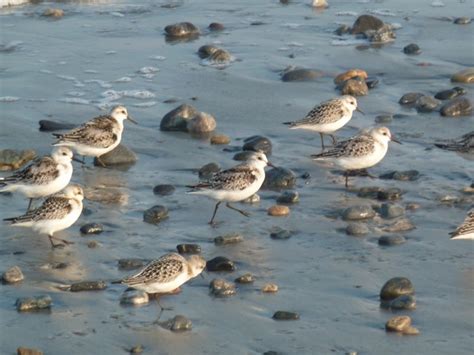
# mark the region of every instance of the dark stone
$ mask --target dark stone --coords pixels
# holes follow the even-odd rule
[[[272,317],[273,319],[278,320],[297,320],[301,317],[300,316],[299,314],[295,312],[283,311],[276,311]]]
[[[351,29],[350,26],[344,24],[340,26],[335,30],[335,34],[341,36],[345,34],[346,34],[350,33]]]
[[[243,236],[237,233],[231,233],[222,236],[218,236],[214,238],[214,243],[217,245],[221,245],[234,244],[239,243],[243,241]]]
[[[187,132],[187,122],[199,113],[192,105],[183,104],[164,115],[160,123],[160,131],[182,131]]]
[[[252,274],[248,273],[242,275],[235,279],[236,284],[237,283],[244,284],[249,284],[254,282],[255,280],[254,276]]]
[[[395,298],[396,299],[386,301],[382,300],[380,304],[381,307],[386,309],[397,310],[411,310],[416,309],[416,300],[414,296],[410,295],[404,295],[400,296]]]
[[[454,24],[463,25],[465,25],[471,23],[472,19],[469,17],[459,17],[454,20]]]
[[[47,132],[63,130],[69,130],[74,128],[78,125],[67,123],[59,122],[47,120],[40,120],[39,123],[39,130],[42,131]]]
[[[349,221],[356,220],[354,221],[361,220],[370,219],[374,217],[375,217],[375,212],[371,206],[365,205],[360,205],[356,206],[352,206],[347,208],[342,212],[342,216],[343,220]]]
[[[360,188],[357,194],[358,197],[376,199],[377,197],[379,192],[383,190],[381,187],[363,187],[361,188]]]
[[[146,223],[154,224],[158,224],[159,223],[165,219],[168,218],[168,211],[166,207],[161,205],[157,205],[152,207],[144,212],[144,218],[143,218]]]
[[[210,284],[209,286],[211,294],[217,297],[226,297],[231,296],[236,294],[236,289],[234,284],[223,279],[213,279]]]
[[[417,55],[421,53],[421,49],[420,48],[417,44],[413,43],[411,43],[403,48],[403,52],[408,55]]]
[[[309,172],[306,172],[304,173],[300,176],[301,178],[307,180],[305,179],[310,179],[311,177],[311,176]]]
[[[111,151],[101,156],[100,155],[100,159],[106,166],[117,165],[130,165],[135,163],[138,159],[136,155],[132,150],[125,146],[120,144]],[[102,166],[98,160],[94,157],[94,166]]]
[[[272,144],[270,140],[266,137],[256,135],[245,139],[244,141],[243,150],[246,151],[262,152],[266,154],[267,156],[271,155],[272,151]]]
[[[118,268],[121,270],[131,270],[143,267],[145,265],[146,261],[142,259],[136,259],[130,258],[128,259],[122,259],[118,260]]]
[[[287,82],[313,81],[317,79],[322,76],[322,73],[316,70],[310,69],[306,69],[303,68],[299,69],[294,69],[287,71],[284,72],[281,78],[282,81]]]
[[[365,82],[369,90],[374,88],[378,85],[379,81],[377,78],[374,78],[370,77],[366,79]]]
[[[174,194],[175,188],[173,185],[167,184],[159,184],[161,185],[156,185],[153,189],[153,193],[156,195],[166,196]]]
[[[232,59],[232,58],[231,54],[227,51],[221,48],[218,48],[217,50],[213,52],[209,57],[208,55],[208,63],[217,64],[224,64],[229,63]]]
[[[396,188],[388,188],[390,189],[379,191],[377,194],[377,199],[382,200],[397,200],[401,199],[401,197],[402,193],[400,189]]]
[[[292,204],[297,203],[299,200],[299,193],[296,191],[285,191],[277,198],[276,203]]]
[[[245,161],[250,160],[248,159],[256,153],[252,151],[242,151],[240,152],[235,154],[233,158],[234,160],[239,161]]]
[[[225,257],[219,256],[218,256],[208,261],[207,262],[206,267],[207,271],[212,272],[226,271],[230,272],[235,271],[235,265],[232,261]]]
[[[364,96],[368,94],[368,87],[365,81],[363,80],[354,79],[350,79],[345,81],[342,85],[341,89],[341,93],[344,95],[360,96]]]
[[[164,30],[166,34],[167,35],[173,37],[182,37],[194,35],[199,35],[199,29],[193,24],[189,22],[180,22],[182,23],[178,23],[166,26]]]
[[[208,27],[210,31],[221,31],[225,29],[225,26],[223,24],[215,22],[214,22],[210,24],[209,25]]]
[[[379,178],[385,180],[389,180],[408,181],[413,181],[417,180],[421,176],[420,175],[419,171],[415,170],[408,170],[406,171],[393,171],[380,175]]]
[[[394,204],[388,203],[383,203],[380,209],[380,212],[383,218],[393,219],[404,215],[405,214],[405,210],[402,206]]]
[[[466,94],[466,90],[464,88],[458,87],[454,87],[454,88],[446,90],[441,91],[437,93],[436,93],[434,97],[439,100],[450,100],[455,98]]]
[[[413,285],[410,280],[404,277],[396,277],[387,281],[383,286],[380,292],[380,296],[381,300],[392,300],[400,296],[405,295],[410,295],[414,294],[414,289]]]
[[[384,22],[374,16],[370,15],[362,15],[357,18],[352,27],[351,32],[353,34],[362,34],[369,30],[378,30],[384,26]]]
[[[417,100],[421,97],[425,95],[424,94],[415,92],[411,92],[403,95],[399,100],[399,104],[404,105],[414,105]]]
[[[292,170],[284,168],[278,167],[270,170],[266,172],[265,180],[262,187],[265,189],[272,189],[276,190],[285,189],[290,189],[294,187],[296,183],[296,174]]]
[[[454,117],[459,116],[468,116],[473,113],[473,109],[472,104],[468,98],[464,97],[460,97],[455,99],[448,102],[441,107],[440,112],[442,116]]]
[[[393,118],[393,115],[387,114],[383,114],[381,115],[377,115],[375,118],[375,122],[380,124],[384,124],[392,122]]]
[[[218,164],[214,163],[209,163],[200,168],[198,174],[200,179],[208,179],[215,173],[220,171],[220,168]]]
[[[84,225],[80,228],[80,232],[83,234],[99,234],[103,232],[103,226],[102,224],[94,223],[89,223]]]
[[[189,319],[182,315],[177,315],[173,318],[168,320],[168,321],[161,323],[161,326],[172,331],[179,332],[192,330],[192,323]]]
[[[346,228],[346,233],[347,235],[356,236],[361,236],[365,235],[369,233],[369,229],[366,224],[362,223],[356,223],[358,222],[354,223],[349,223]]]
[[[94,291],[103,290],[107,288],[107,283],[104,281],[81,281],[83,282],[78,282],[71,285],[70,290],[72,292],[90,291]]]
[[[289,239],[292,235],[293,234],[291,231],[277,227],[275,230],[270,233],[270,237],[273,239],[278,240],[284,240]]]
[[[179,254],[197,254],[201,253],[201,249],[200,245],[196,244],[180,244],[176,247]]]
[[[210,56],[219,49],[219,47],[212,45],[202,45],[198,50],[198,54],[200,58],[207,58]]]
[[[16,302],[16,307],[17,311],[21,312],[26,311],[35,311],[45,309],[51,309],[52,300],[50,296],[46,295],[47,296],[42,296],[22,298],[18,298]]]
[[[382,246],[394,246],[404,244],[406,241],[405,237],[404,237],[400,235],[387,235],[385,236],[381,236],[378,240],[378,244]]]
[[[431,112],[437,109],[437,108],[440,104],[440,101],[430,96],[425,96],[425,95],[418,98],[415,103],[415,107],[418,112],[421,112],[426,113]]]

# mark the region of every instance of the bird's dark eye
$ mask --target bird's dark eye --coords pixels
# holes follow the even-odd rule
[[[122,113],[125,114],[125,112],[126,111],[122,110]]]
[[[383,135],[387,135],[387,133],[385,132],[383,132]]]

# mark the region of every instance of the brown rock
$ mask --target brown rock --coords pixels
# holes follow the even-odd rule
[[[347,71],[336,76],[335,80],[334,78],[334,84],[339,85],[350,79],[357,77],[364,79],[364,80],[368,78],[368,76],[367,72],[361,69],[351,69]]]
[[[215,118],[211,115],[203,112],[201,112],[187,122],[187,128],[190,133],[198,134],[203,133],[212,132],[217,126]]]
[[[341,89],[341,93],[344,95],[360,96],[364,96],[368,94],[368,87],[365,81],[356,79],[350,79],[346,81],[345,81]]]
[[[212,136],[210,140],[210,143],[214,145],[222,145],[229,144],[231,140],[230,137],[229,137],[225,135],[217,134],[213,136]]]
[[[59,18],[63,16],[64,16],[64,12],[62,9],[56,8],[48,8],[43,12],[42,16],[48,17]]]
[[[411,318],[408,316],[395,316],[388,320],[385,326],[386,331],[389,331],[402,332],[406,329],[411,326]]]
[[[273,283],[267,283],[262,287],[261,291],[265,293],[274,293],[278,292],[278,285]]]
[[[280,205],[272,205],[268,210],[268,214],[271,216],[287,216],[290,212],[290,210],[288,206]]]
[[[472,67],[460,71],[456,73],[451,77],[451,81],[453,82],[468,83],[474,83],[474,67]]]
[[[17,348],[17,355],[43,355],[43,352],[40,350],[34,349],[32,348],[21,347]]]

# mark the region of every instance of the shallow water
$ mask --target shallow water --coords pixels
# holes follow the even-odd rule
[[[81,1],[43,4],[0,9],[1,44],[12,44],[13,50],[0,53],[1,148],[32,148],[43,154],[49,153],[50,133],[39,133],[37,122],[43,118],[79,123],[121,102],[141,125],[126,125],[123,142],[137,153],[140,161],[128,170],[77,167],[72,180],[90,187],[114,188],[123,203],[107,205],[86,200],[87,211],[73,227],[59,235],[77,243],[65,249],[51,251],[47,238],[1,226],[0,271],[19,264],[26,277],[20,285],[0,287],[0,353],[11,354],[19,346],[37,347],[49,354],[125,353],[125,349],[140,343],[147,353],[172,354],[258,354],[271,349],[286,354],[343,354],[349,350],[364,354],[466,354],[474,347],[474,285],[473,244],[468,241],[450,242],[447,233],[463,220],[472,202],[455,207],[439,204],[441,195],[461,196],[460,190],[473,182],[473,163],[449,152],[431,149],[434,140],[456,137],[473,129],[473,118],[444,119],[438,113],[422,114],[400,107],[397,100],[406,92],[419,91],[431,94],[453,86],[448,79],[455,72],[473,64],[472,25],[456,26],[442,17],[474,16],[473,2],[444,1],[445,7],[432,6],[432,1],[385,1],[335,2],[325,11],[315,11],[303,1],[284,6],[275,1],[244,1],[172,2],[180,6],[172,9],[160,7],[168,2]],[[375,175],[392,170],[418,169],[422,175],[415,183],[355,178],[356,186],[400,187],[405,193],[401,203],[418,202],[422,208],[406,214],[418,228],[404,234],[409,240],[401,247],[379,248],[376,231],[363,238],[348,237],[344,232],[346,222],[327,217],[348,205],[372,202],[345,191],[337,175],[312,163],[307,156],[319,150],[319,138],[310,132],[290,131],[279,123],[300,118],[316,103],[336,95],[332,76],[350,68],[363,68],[381,83],[358,103],[366,115],[358,115],[337,135],[348,137],[361,128],[373,125],[375,115],[403,113],[410,117],[395,119],[388,126],[404,141],[402,146],[392,145],[382,163],[370,170]],[[215,230],[206,225],[214,203],[185,193],[184,185],[198,180],[192,170],[212,161],[231,167],[233,154],[182,133],[159,132],[159,123],[164,114],[184,101],[217,117],[218,132],[232,136],[232,145],[242,145],[239,139],[258,134],[270,137],[274,145],[271,160],[300,174],[310,172],[311,180],[298,179],[297,186],[301,200],[286,218],[268,217],[266,211],[279,193],[261,190],[261,203],[244,207],[253,213],[249,220],[223,207],[217,218],[224,222]],[[237,272],[219,275],[231,280],[248,271],[258,278],[253,286],[239,286],[237,295],[228,299],[213,299],[206,289],[213,273],[184,285],[182,294],[162,298],[162,304],[175,310],[163,313],[163,320],[182,313],[194,322],[192,332],[176,334],[149,324],[159,312],[154,302],[142,307],[121,307],[118,300],[124,288],[115,284],[103,292],[71,293],[58,290],[56,286],[80,280],[116,279],[129,273],[117,269],[118,258],[156,258],[182,243],[200,243],[206,260],[221,255],[237,261]],[[384,324],[393,314],[379,308],[378,292],[385,281],[394,276],[408,276],[416,287],[417,309],[408,313],[422,335],[407,338],[385,333]],[[357,50],[351,36],[342,44],[333,33],[340,23],[352,24],[357,15],[370,11],[388,23],[400,23],[396,41],[379,49]],[[218,44],[230,52],[237,60],[223,70],[201,65],[196,52],[202,44]],[[191,21],[206,33],[192,42],[167,43],[161,29],[178,21]],[[55,302],[51,313],[20,314],[14,309],[15,298],[49,293]],[[319,69],[328,74],[314,82],[282,83],[277,72],[290,65]],[[0,219],[23,213],[27,202],[19,196],[0,196]],[[143,223],[143,210],[161,203],[170,209],[170,218],[157,226]],[[246,241],[232,246],[214,246],[212,238],[230,232],[240,232]],[[80,236],[79,227],[88,222],[104,223],[106,231],[98,236]],[[276,322],[270,318],[276,310],[296,311],[302,316],[298,322]],[[287,241],[274,241],[268,235],[275,225],[297,232]],[[153,196],[153,185],[169,182],[178,188],[172,196]],[[43,10],[51,6],[64,8],[66,15],[57,21],[40,17]],[[424,53],[413,58],[402,54],[402,48],[410,42],[418,43]],[[281,289],[275,295],[264,295],[257,290],[266,282],[276,282]],[[203,30],[212,22],[221,22],[227,27],[223,33],[210,34]],[[57,262],[69,262],[68,268],[56,271],[43,266]],[[100,247],[89,250],[87,241],[98,240]],[[466,85],[469,99],[473,99],[472,89]],[[165,104],[163,100],[176,99],[177,103]]]

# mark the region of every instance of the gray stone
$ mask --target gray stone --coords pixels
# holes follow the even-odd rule
[[[409,219],[405,218],[399,218],[393,223],[383,228],[382,230],[386,232],[392,233],[408,231],[416,228],[415,226]]]
[[[437,108],[440,104],[440,101],[430,96],[425,95],[418,98],[415,103],[415,107],[418,112],[427,113],[431,112],[437,109]]]
[[[214,238],[214,243],[217,245],[223,245],[234,244],[242,242],[244,240],[243,236],[237,233],[230,233],[222,236],[218,236]]]
[[[374,186],[370,187],[364,187],[360,188],[357,194],[358,197],[376,199],[377,197],[379,192],[383,190],[381,187],[376,187],[378,186],[372,187]]]
[[[375,118],[375,122],[381,124],[389,123],[392,122],[393,118],[393,115],[387,114],[383,114],[381,115],[377,115]]]
[[[244,140],[243,151],[247,151],[262,152],[266,154],[267,156],[271,155],[272,151],[272,144],[269,138],[256,135],[258,136],[252,136]]]
[[[132,270],[143,267],[147,261],[143,259],[125,258],[126,259],[122,259],[118,260],[118,268],[121,270]]]
[[[351,32],[353,34],[360,34],[364,33],[368,30],[377,30],[383,27],[384,23],[383,21],[374,16],[370,15],[362,15],[357,18],[352,27]]]
[[[454,24],[463,25],[465,25],[471,23],[472,19],[469,17],[459,17],[454,20]]]
[[[387,281],[383,286],[380,292],[380,296],[381,300],[392,300],[400,296],[405,295],[413,295],[415,291],[413,285],[410,280],[404,277],[396,277]]]
[[[369,233],[369,229],[367,225],[363,223],[359,223],[355,222],[356,223],[349,223],[346,228],[346,233],[347,235],[356,236],[361,236],[365,235]]]
[[[290,189],[294,187],[296,183],[296,174],[292,170],[280,167],[270,169],[266,173],[265,180],[263,184],[262,188],[267,189],[272,189],[276,190],[285,189]]]
[[[18,298],[16,302],[16,307],[17,311],[21,312],[26,311],[35,311],[45,309],[51,309],[52,299],[48,294],[43,296],[32,297],[22,298]]]
[[[213,279],[211,282],[209,287],[210,289],[211,294],[217,297],[226,297],[231,296],[236,294],[236,289],[234,284],[223,279]]]
[[[128,289],[123,292],[123,293],[120,298],[120,304],[125,305],[140,305],[149,303],[149,295],[144,291],[133,289]]]
[[[220,171],[220,168],[218,164],[214,163],[208,163],[200,168],[198,174],[199,174],[199,178],[205,180],[203,179],[208,179],[215,173]]]
[[[391,180],[406,181],[413,181],[417,180],[420,176],[420,175],[419,171],[415,170],[408,170],[404,171],[393,171],[386,173],[383,174],[378,177],[381,179],[388,180],[393,179]]]
[[[164,30],[167,36],[176,37],[184,37],[188,36],[199,35],[200,32],[198,28],[193,24],[189,22],[181,22],[179,23],[178,23],[166,26]]]
[[[381,207],[380,212],[383,218],[391,219],[399,217],[404,215],[405,213],[405,209],[401,206],[396,204],[384,203],[383,203]]]
[[[349,221],[356,220],[362,220],[371,219],[375,216],[375,212],[371,206],[365,205],[359,205],[355,206],[352,206],[347,208],[342,212],[342,216],[343,220]]]
[[[192,328],[192,322],[186,317],[182,315],[177,315],[173,318],[169,320],[162,323],[161,324],[162,327],[170,330],[175,332],[190,331]]]
[[[8,149],[0,150],[0,171],[4,171],[17,170],[25,164],[32,160],[36,157],[36,152],[30,149],[28,150],[22,150],[20,151]]]
[[[377,199],[382,200],[397,200],[401,199],[401,197],[402,193],[400,189],[396,188],[390,188],[388,189],[379,191],[377,194]]]
[[[364,32],[365,37],[371,42],[381,44],[393,41],[396,37],[396,35],[393,31],[391,26],[389,25],[384,25],[383,27],[377,30],[369,30]]]
[[[209,24],[208,29],[209,27],[209,30],[214,32],[217,31],[221,31],[225,29],[225,26],[223,24],[215,22]]]
[[[436,93],[434,97],[439,100],[450,100],[455,98],[466,94],[466,90],[464,88],[458,87],[454,87],[454,88],[446,90],[438,91],[440,92]]]
[[[460,97],[452,100],[448,102],[441,107],[440,112],[442,116],[452,117],[463,116],[470,116],[473,112],[473,107],[471,102],[468,98],[464,97]]]
[[[182,104],[176,108],[166,114],[163,117],[160,123],[160,131],[182,131],[187,132],[187,121],[188,121],[199,113],[192,105]]]
[[[295,312],[285,311],[277,311],[273,314],[272,318],[276,320],[296,320],[300,319],[300,315],[299,314]]]
[[[175,188],[173,185],[167,184],[159,184],[161,185],[157,185],[153,188],[153,192],[155,195],[168,196],[173,194],[175,190]]]
[[[179,254],[200,254],[201,252],[201,247],[197,244],[181,244],[177,245],[177,250]]]
[[[146,223],[154,224],[158,224],[163,221],[163,220],[168,218],[168,210],[165,206],[157,205],[152,207],[144,212],[144,218],[143,218]]]
[[[394,246],[404,244],[406,241],[405,237],[404,237],[400,235],[384,235],[386,236],[381,236],[378,240],[378,244],[382,246]]]
[[[270,237],[273,239],[280,240],[284,240],[289,239],[292,235],[293,233],[290,231],[285,229],[279,228],[281,227],[277,227],[270,233]]]
[[[415,103],[420,97],[425,96],[423,93],[414,92],[410,92],[403,95],[399,100],[399,104],[404,105],[414,105]]]
[[[39,123],[39,130],[45,132],[57,131],[62,130],[69,130],[74,128],[78,125],[74,124],[66,123],[48,120],[40,120]]]
[[[199,112],[199,113],[187,121],[187,131],[193,134],[201,134],[208,133],[214,131],[217,125],[215,118],[211,115],[207,113],[203,112]]]
[[[341,36],[345,34],[346,34],[350,33],[351,29],[350,26],[344,24],[340,26],[335,30],[335,34]]]
[[[219,47],[212,45],[202,45],[198,50],[198,54],[200,58],[207,58],[210,56],[219,49]]]
[[[23,280],[24,276],[19,266],[14,266],[5,271],[2,275],[2,281],[5,283],[10,284],[19,282]]]
[[[294,82],[309,81],[313,81],[319,78],[323,75],[322,72],[312,69],[298,68],[300,69],[292,69],[284,72],[282,76],[281,75],[281,80],[285,82]]]
[[[207,62],[211,64],[225,64],[229,63],[232,59],[232,58],[231,54],[227,51],[221,48],[219,48],[210,55],[204,62]]]
[[[380,305],[382,308],[394,310],[412,310],[416,309],[416,300],[414,296],[410,295],[401,295],[392,300],[382,301],[381,301]]]
[[[465,83],[466,84],[474,83],[474,67],[468,67],[452,75],[451,80],[453,82]]]
[[[278,195],[276,202],[278,203],[289,204],[293,204],[299,202],[299,193],[296,191],[284,191],[279,197]]]
[[[96,291],[105,290],[107,287],[107,283],[104,281],[80,281],[82,282],[73,283],[70,288],[70,291],[73,292],[92,291]]]
[[[255,280],[254,276],[252,274],[248,273],[242,275],[235,279],[236,284],[237,283],[244,284],[249,284],[254,282]]]
[[[82,226],[81,225],[80,232],[83,234],[87,234],[85,235],[92,234],[99,234],[103,232],[103,226],[102,224],[94,223],[89,223]]]
[[[121,144],[120,144],[111,151],[101,156],[100,155],[100,159],[106,166],[117,165],[130,165],[135,163],[138,159],[136,155],[132,150]],[[102,166],[98,160],[94,157],[94,166]]]
[[[417,44],[413,43],[411,43],[403,48],[403,52],[408,55],[418,55],[421,53],[421,49],[420,48]]]
[[[235,265],[232,261],[225,257],[219,256],[218,256],[208,261],[207,262],[206,267],[207,271],[212,272],[226,271],[229,272],[235,271]]]

